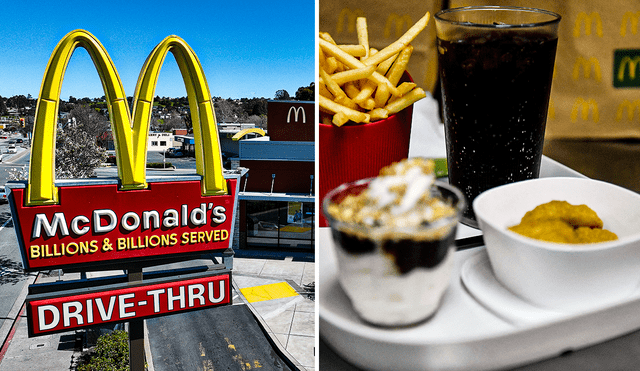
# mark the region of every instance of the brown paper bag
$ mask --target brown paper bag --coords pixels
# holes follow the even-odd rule
[[[363,16],[367,18],[368,31],[370,46],[379,49],[383,48],[399,38],[403,34],[428,11],[433,16],[441,8],[442,0],[425,0],[417,1],[413,0],[393,1],[358,0],[320,0],[319,5],[319,31],[328,33],[340,44],[358,44],[355,23],[356,17]],[[432,17],[427,27],[411,44],[414,48],[407,70],[415,82],[426,91],[432,92],[437,83],[437,58],[435,40],[435,25]]]
[[[464,0],[451,2],[450,7],[477,5],[510,5],[541,8],[559,13],[562,17],[559,30],[558,46],[547,125],[546,138],[586,138],[603,139],[640,138],[640,60],[640,2],[627,0],[571,0],[561,1],[553,0],[491,1]]]

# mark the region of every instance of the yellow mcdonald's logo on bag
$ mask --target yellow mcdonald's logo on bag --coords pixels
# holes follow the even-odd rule
[[[171,52],[177,61],[187,92],[194,133],[197,172],[201,177],[201,193],[208,196],[227,194],[227,186],[223,175],[221,153],[214,110],[204,72],[198,58],[185,41],[176,36],[169,36],[156,46],[147,59],[142,69],[137,82],[131,111],[117,70],[103,45],[89,31],[75,30],[66,35],[58,44],[52,53],[45,71],[36,109],[26,205],[58,204],[58,191],[55,185],[55,149],[56,127],[62,81],[71,55],[78,46],[86,49],[95,65],[103,86],[115,141],[118,170],[122,190],[146,189],[146,162],[147,140],[157,79],[167,53]]]
[[[600,64],[597,58],[591,57],[587,59],[581,56],[577,56],[573,69],[572,77],[575,81],[579,80],[580,74],[580,68],[582,67],[584,79],[589,79],[591,76],[591,72],[593,69],[595,81],[601,82],[601,71]]]
[[[636,76],[636,71],[637,67],[640,63],[640,56],[632,57],[626,56],[621,59],[621,61],[619,64],[617,77],[619,81],[623,81],[625,77],[626,65],[628,68],[630,80],[634,80]]]
[[[625,108],[627,111],[627,116],[629,122],[633,120],[636,108],[637,108],[640,116],[640,100],[628,101],[630,100],[624,99],[618,106],[616,114],[616,121],[620,121],[623,119],[623,115]]]
[[[599,122],[599,117],[598,104],[594,99],[590,99],[586,100],[582,98],[577,98],[573,104],[570,117],[572,122],[577,122],[579,113],[581,113],[581,119],[587,121],[589,116],[589,112],[592,111],[593,112],[592,117],[593,122]]]
[[[573,36],[576,38],[580,37],[581,31],[581,24],[584,23],[585,27],[585,35],[591,35],[592,31],[592,26],[595,22],[596,33],[599,37],[603,37],[603,32],[602,21],[600,16],[598,12],[593,12],[588,15],[584,12],[580,12],[577,17],[575,23],[573,32]]]
[[[347,33],[356,33],[356,17],[363,17],[364,13],[361,9],[357,9],[353,10],[349,8],[343,8],[339,13],[337,22],[336,27],[336,32],[339,34],[343,32],[345,28],[345,20],[346,18]]]
[[[637,74],[637,69],[640,64],[640,49],[614,49],[613,68],[613,86],[616,88],[640,88],[640,75]]]
[[[636,36],[638,29],[638,23],[640,16],[640,11],[636,12],[627,11],[623,16],[621,23],[620,34],[622,37],[626,37],[628,25],[630,24],[632,34]]]
[[[392,36],[391,34],[392,26],[395,25],[395,37],[397,38],[402,36],[407,29],[414,25],[410,16],[406,14],[401,16],[392,12],[387,18],[384,29],[384,37],[388,38]]]

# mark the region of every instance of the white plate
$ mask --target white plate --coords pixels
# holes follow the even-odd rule
[[[535,308],[499,287],[487,269],[486,251],[484,247],[457,252],[454,274],[440,309],[429,321],[414,327],[395,329],[378,328],[362,322],[353,310],[337,279],[337,264],[329,228],[320,228],[319,238],[321,242],[319,248],[320,270],[318,291],[320,336],[345,360],[363,369],[380,370],[490,370],[523,365],[602,342],[640,328],[640,295],[636,295],[619,304],[579,314],[556,312]],[[468,290],[462,283],[463,269],[465,281],[472,291]]]

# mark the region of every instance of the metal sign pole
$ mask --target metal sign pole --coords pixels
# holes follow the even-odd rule
[[[129,322],[129,347],[130,369],[132,371],[145,371],[144,338],[144,319],[135,319],[130,321]],[[142,267],[135,267],[137,268],[127,270],[128,280],[130,282],[142,281],[143,278]]]

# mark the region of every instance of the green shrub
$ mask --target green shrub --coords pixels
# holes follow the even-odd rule
[[[129,371],[129,339],[127,331],[117,330],[113,331],[113,332],[100,336],[97,341],[95,348],[91,354],[90,353],[82,366],[77,367],[77,371]]]
[[[173,167],[172,163],[168,162],[166,163],[147,163],[146,167],[149,168],[171,168]]]

